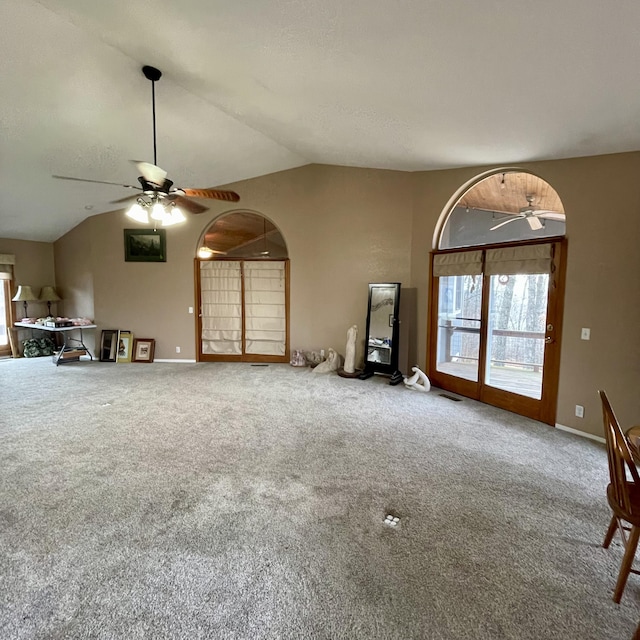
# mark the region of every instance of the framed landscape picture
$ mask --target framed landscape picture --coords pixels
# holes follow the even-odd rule
[[[149,363],[153,362],[154,357],[155,341],[154,339],[134,339],[132,362],[138,362]]]
[[[124,239],[125,261],[148,262],[166,262],[166,229],[124,229]]]

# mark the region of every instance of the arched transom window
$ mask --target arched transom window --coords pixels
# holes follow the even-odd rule
[[[462,193],[452,208],[442,228],[437,249],[447,249],[540,239],[565,235],[565,211],[557,192],[544,180],[536,175],[519,171],[506,171],[494,173],[480,179]]]

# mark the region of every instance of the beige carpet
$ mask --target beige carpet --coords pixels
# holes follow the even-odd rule
[[[472,401],[452,402],[433,390],[427,395],[388,385],[386,379],[350,380],[282,365],[73,363],[55,368],[49,358],[0,361],[0,639],[319,638],[600,640],[631,637],[640,616],[640,578],[632,574],[620,607],[610,600],[622,554],[619,543],[606,550],[600,547],[609,518],[604,492],[607,481],[606,455],[599,444]],[[383,523],[387,513],[401,518],[396,528]]]

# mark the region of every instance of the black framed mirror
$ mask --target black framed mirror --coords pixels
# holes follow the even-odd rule
[[[103,330],[101,335],[100,352],[100,361],[107,362],[117,362],[118,332],[118,330]]]
[[[401,283],[369,283],[369,291],[365,343],[365,354],[364,371],[359,377],[364,380],[376,373],[386,374],[391,376],[390,384],[398,384],[403,378],[401,373],[398,369],[399,327],[399,316]]]

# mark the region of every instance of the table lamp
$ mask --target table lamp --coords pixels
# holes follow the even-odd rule
[[[51,316],[51,302],[59,301],[61,299],[53,286],[46,286],[42,288],[39,299],[41,301],[46,301],[48,309],[48,316]]]
[[[31,286],[25,285],[19,285],[16,294],[12,299],[14,301],[22,301],[24,305],[24,318],[28,318],[27,309],[27,305],[28,301],[35,301],[39,299],[34,295]]]

